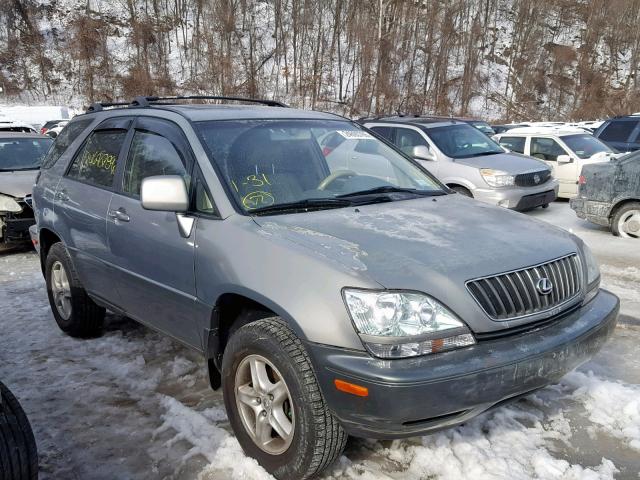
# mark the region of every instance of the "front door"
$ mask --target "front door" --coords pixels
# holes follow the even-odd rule
[[[420,132],[409,128],[399,127],[394,129],[395,131],[393,142],[398,148],[408,155],[412,156],[413,147],[418,146],[426,146],[430,151],[434,158],[434,160],[415,159],[431,173],[436,176],[439,174],[439,163],[435,154],[434,150]]]
[[[188,184],[193,163],[193,157],[187,142],[178,126],[168,121],[147,117],[141,117],[136,120],[125,165],[116,182],[118,187],[114,193],[107,215],[107,233],[110,247],[119,275],[117,286],[124,310],[132,317],[192,345],[200,345],[199,318],[194,275],[194,244],[193,233],[186,237],[181,234],[175,212],[144,210],[140,200],[141,181],[146,177],[164,175],[181,175]]]
[[[87,138],[71,162],[66,174],[59,181],[55,195],[54,211],[56,216],[56,227],[65,242],[84,287],[88,292],[116,305],[119,300],[114,284],[115,273],[111,266],[112,261],[107,239],[106,223],[107,213],[112,198],[115,175],[118,164],[123,161],[122,154],[128,127],[132,120],[124,118],[114,118],[101,123]]]
[[[559,196],[564,197],[570,197],[577,195],[578,169],[578,165],[576,160],[571,153],[566,151],[557,141],[552,138],[542,137],[532,137],[530,141],[530,155],[544,161],[552,168],[552,175],[559,180]],[[561,163],[556,160],[561,155],[570,155],[571,161],[567,163]]]

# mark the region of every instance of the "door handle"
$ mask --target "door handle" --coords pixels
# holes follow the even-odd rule
[[[62,201],[68,201],[69,199],[69,197],[66,190],[59,190],[61,191],[57,191],[55,195],[55,199]]]
[[[108,216],[114,220],[118,220],[122,222],[129,222],[130,218],[126,211],[122,208],[120,208],[116,210],[112,210],[108,211]]]

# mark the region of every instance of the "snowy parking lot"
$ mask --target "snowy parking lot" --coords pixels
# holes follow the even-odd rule
[[[190,350],[128,319],[109,315],[104,336],[94,340],[75,340],[60,333],[51,315],[37,256],[29,251],[0,254],[0,379],[12,389],[30,418],[39,448],[41,479],[135,479],[166,478],[177,479],[270,478],[252,459],[244,456],[228,425],[221,393],[210,390],[203,360]],[[539,209],[527,215],[569,229],[590,245],[601,263],[602,284],[622,298],[621,318],[613,338],[593,360],[563,378],[561,382],[507,406],[490,411],[464,425],[428,436],[396,441],[350,440],[343,457],[323,478],[346,479],[524,479],[529,478],[552,479],[640,478],[640,249],[637,241],[615,238],[606,230],[577,219],[566,202],[556,202],[546,210]]]

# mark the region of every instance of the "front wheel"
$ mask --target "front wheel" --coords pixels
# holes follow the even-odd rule
[[[281,319],[275,317],[257,321],[243,326],[234,333],[225,349],[223,361],[223,390],[226,409],[232,427],[239,442],[246,454],[254,458],[270,473],[281,480],[310,478],[331,465],[344,449],[347,436],[335,417],[329,412],[319,388],[309,357],[301,342]]]

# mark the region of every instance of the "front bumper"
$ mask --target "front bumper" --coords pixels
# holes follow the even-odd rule
[[[28,242],[30,239],[29,228],[36,223],[34,218],[15,218],[10,215],[0,218],[0,242],[7,244],[21,243]]]
[[[544,205],[554,201],[558,197],[559,183],[555,178],[537,187],[520,187],[498,188],[478,188],[473,190],[473,197],[481,201],[511,209],[520,210],[524,210]]]
[[[557,320],[550,325],[518,335],[512,335],[493,340],[482,341],[471,347],[411,359],[393,360],[375,359],[366,353],[309,343],[307,346],[316,367],[316,374],[328,406],[338,418],[348,434],[361,437],[387,439],[414,436],[461,423],[496,405],[536,390],[556,381],[569,371],[587,361],[601,348],[615,328],[619,307],[618,297],[602,289],[591,302]],[[367,397],[354,396],[337,390],[334,385],[335,378],[367,387],[369,393]]]
[[[586,219],[593,223],[603,226],[609,227],[609,215],[611,211],[612,205],[606,202],[593,201],[578,197],[570,198],[570,206],[576,213],[579,218]]]

